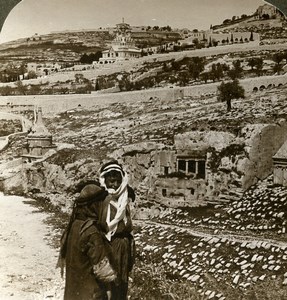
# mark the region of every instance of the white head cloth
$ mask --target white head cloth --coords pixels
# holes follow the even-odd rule
[[[115,201],[111,200],[108,206],[107,217],[106,221],[109,229],[109,232],[105,235],[110,241],[112,236],[113,236],[117,229],[118,224],[122,219],[126,224],[126,210],[128,202],[128,192],[127,188],[128,182],[128,178],[127,174],[123,170],[120,165],[115,163],[106,166],[101,172],[99,178],[100,185],[105,188],[108,192],[110,194],[119,200]],[[121,184],[117,190],[112,189],[106,187],[105,179],[105,175],[111,171],[115,171],[119,172],[122,176],[122,180]],[[111,220],[111,210],[110,208],[112,204],[117,210],[115,217]]]

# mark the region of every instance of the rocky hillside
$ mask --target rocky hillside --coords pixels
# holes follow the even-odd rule
[[[81,57],[84,53],[94,53],[108,48],[115,35],[114,33],[106,30],[85,30],[83,31],[71,31],[47,34],[48,35],[39,35],[6,43],[0,45],[0,62],[4,63],[11,62],[21,62],[25,63],[30,62],[60,62],[73,63],[78,62]],[[135,40],[137,46],[141,48],[158,45],[175,41],[181,38],[178,32],[155,32],[152,30],[145,32],[133,32],[132,36]]]
[[[113,36],[106,32],[98,32],[81,32],[61,33],[57,33],[40,36],[37,36],[37,40],[33,40],[33,37],[26,39],[20,39],[16,41],[5,43],[0,46],[0,61],[4,62],[20,62],[24,63],[31,62],[63,62],[72,63],[78,61],[83,53],[92,53],[103,50],[110,41],[112,40]]]

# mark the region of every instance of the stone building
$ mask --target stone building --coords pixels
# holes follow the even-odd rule
[[[200,41],[206,40],[206,35],[208,32],[209,31],[200,30],[202,31],[194,30],[193,31],[189,33],[188,38],[192,40],[197,39]]]
[[[27,38],[27,42],[31,42],[29,43],[33,42],[37,42],[42,41],[42,37],[37,34],[39,33],[36,33],[32,36]]]
[[[124,22],[124,19],[122,23],[116,25],[116,38],[112,42],[110,48],[102,52],[102,58],[99,59],[99,64],[109,64],[114,63],[119,61],[128,60],[141,57],[141,50],[135,46],[135,42],[131,37],[131,29],[130,25]]]
[[[57,147],[52,140],[52,136],[44,125],[42,117],[42,109],[38,108],[35,112],[35,117],[34,124],[31,129],[27,136],[26,143],[23,148],[23,153],[22,157],[27,161],[31,161],[42,158],[48,151],[52,149],[56,149]]]
[[[167,150],[158,152],[155,159],[156,163],[156,172],[158,175],[154,183],[154,196],[159,199],[168,206],[195,206],[206,205],[205,199],[206,197],[206,185],[207,173],[208,171],[206,165],[207,153],[203,148],[202,151],[178,151],[174,150],[170,151]]]
[[[273,157],[273,166],[274,164],[273,172],[274,184],[279,184],[285,186],[287,186],[287,140]]]
[[[258,7],[257,11],[256,11],[255,15],[257,19],[268,19],[280,17],[282,15],[278,9],[275,6],[267,4],[265,4],[263,5]]]
[[[27,63],[27,72],[34,72],[36,76],[44,76],[57,72],[61,69],[61,65],[57,63],[46,63],[42,64],[34,62],[32,63]]]

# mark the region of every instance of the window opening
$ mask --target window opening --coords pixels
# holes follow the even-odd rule
[[[167,194],[167,190],[166,189],[162,189],[162,196],[164,196],[164,198]]]

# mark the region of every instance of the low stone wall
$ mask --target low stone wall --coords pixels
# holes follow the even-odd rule
[[[42,108],[43,114],[53,114],[81,107],[89,108],[93,106],[99,106],[112,103],[127,101],[134,102],[143,101],[147,101],[151,98],[157,98],[161,101],[175,101],[179,98],[185,97],[214,96],[217,92],[217,88],[220,84],[220,82],[216,82],[214,83],[203,84],[184,87],[162,88],[158,88],[136,91],[104,94],[96,92],[89,94],[58,95],[16,96],[4,96],[0,97],[0,106],[8,104],[20,106],[24,109],[36,104]],[[278,86],[287,84],[287,75],[280,75],[276,76],[264,76],[253,78],[244,79],[240,81],[246,92],[252,92],[255,88],[258,90],[267,88],[278,87]]]
[[[27,96],[4,96],[0,98],[0,105],[8,101],[15,105],[29,106],[31,103],[35,103],[41,107],[44,115],[58,113],[80,107],[89,108],[95,106],[100,106],[112,103],[127,101],[135,102],[140,101],[146,101],[153,97],[153,98],[157,97],[161,100],[168,101],[177,99],[177,98],[185,96],[182,88],[177,88],[171,89],[168,88],[164,89],[153,89],[141,91],[137,91],[117,93],[103,94],[98,93],[75,95],[49,95]]]

